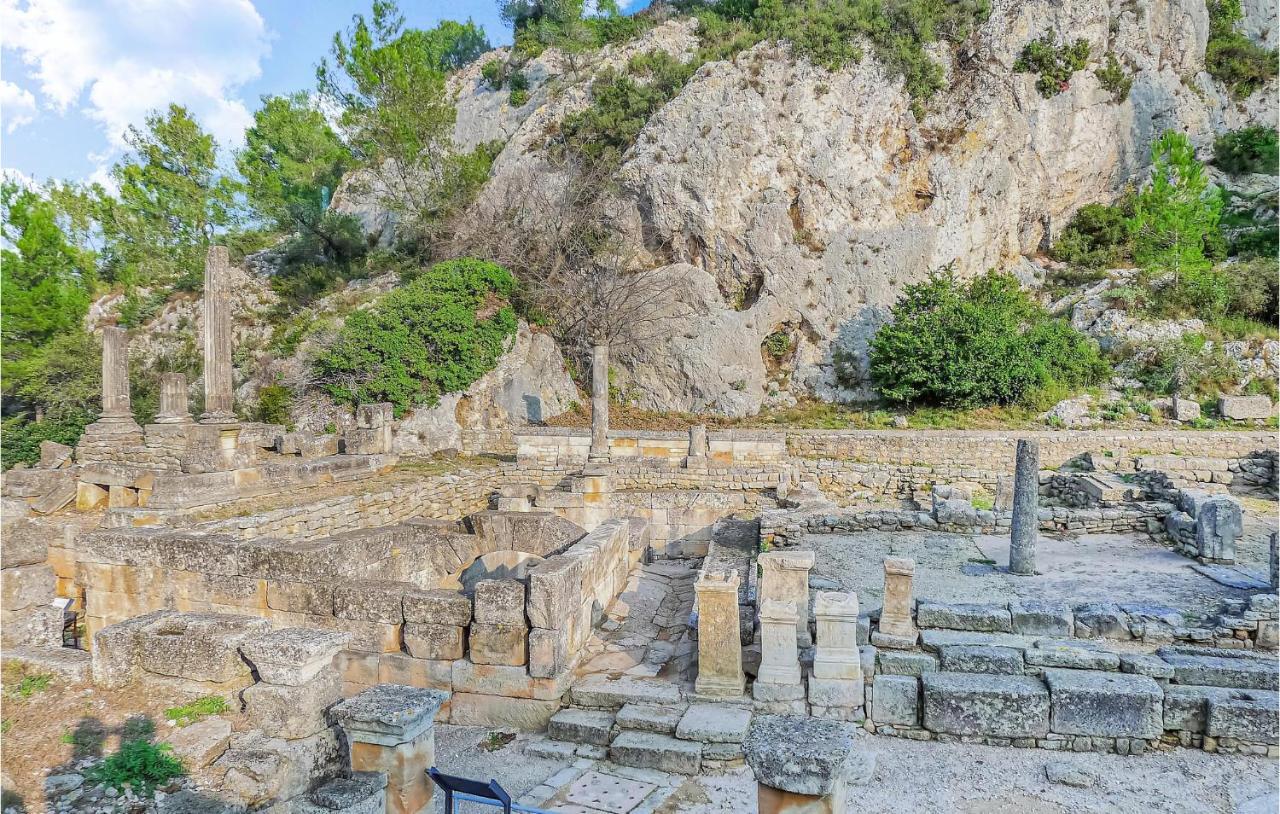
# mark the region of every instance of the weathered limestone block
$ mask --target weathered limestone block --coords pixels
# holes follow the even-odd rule
[[[1065,603],[1052,601],[1023,599],[1011,602],[1009,607],[1011,618],[1012,631],[1017,634],[1032,636],[1071,636],[1074,622],[1072,608]]]
[[[1044,673],[1052,701],[1052,731],[1061,734],[1106,737],[1154,738],[1163,732],[1163,690],[1152,678],[1138,675],[1080,670],[1045,669]]]
[[[1280,697],[1275,692],[1263,691],[1236,691],[1208,698],[1206,733],[1211,736],[1220,738],[1229,737],[1253,743],[1276,745],[1280,742]]]
[[[772,551],[760,554],[757,559],[761,572],[757,602],[762,607],[768,601],[793,602],[798,614],[797,639],[802,648],[812,645],[808,581],[809,573],[815,562],[816,554],[811,551]]]
[[[1120,668],[1120,655],[1091,647],[1081,646],[1071,640],[1063,641],[1052,641],[1042,640],[1037,642],[1036,647],[1027,649],[1024,654],[1026,663],[1033,666],[1040,667],[1114,671]]]
[[[39,564],[4,568],[0,573],[1,596],[0,609],[7,611],[19,611],[30,607],[49,604],[53,600],[55,592],[55,574],[49,565]]]
[[[349,455],[380,455],[390,451],[391,445],[392,428],[387,426],[376,429],[353,428],[349,429],[344,433],[341,447],[342,452]]]
[[[490,579],[477,582],[474,589],[474,620],[478,623],[520,626],[526,625],[524,610],[525,606],[525,588],[522,582],[511,579]]]
[[[212,717],[167,732],[164,737],[165,742],[169,744],[174,755],[183,761],[184,765],[190,769],[200,769],[211,764],[225,753],[229,745],[232,732],[232,723],[225,718]]]
[[[913,728],[919,726],[919,706],[920,682],[916,677],[901,675],[879,675],[874,678],[873,689],[872,718],[877,725],[882,724],[899,725]]]
[[[1218,562],[1235,562],[1235,542],[1243,532],[1242,508],[1238,501],[1228,495],[1216,495],[1203,502],[1196,516],[1196,544],[1198,555],[1201,559]]]
[[[302,433],[296,442],[296,451],[302,458],[310,460],[333,456],[339,454],[339,437],[335,434],[324,434]]]
[[[530,570],[527,607],[529,621],[533,627],[553,629],[567,626],[567,618],[581,606],[583,599],[581,586],[586,563],[582,558],[559,555],[550,557]]]
[[[26,520],[20,520],[16,522],[7,522],[4,528],[4,533],[0,537],[0,561],[6,570],[21,566],[42,565],[48,560],[48,536],[51,532],[46,528]]]
[[[872,642],[875,646],[904,649],[913,646],[918,639],[919,633],[912,618],[912,580],[916,564],[912,559],[891,557],[884,560],[884,599],[879,622],[879,630],[871,635]]]
[[[293,814],[327,814],[332,811],[344,814],[385,814],[387,777],[380,773],[356,773],[352,778],[340,777],[332,779],[310,793],[310,802],[293,800]]]
[[[260,731],[252,730],[232,736],[229,747],[214,763],[214,768],[222,773],[223,781],[219,789],[221,798],[231,797],[242,805],[257,808],[279,801],[292,799],[304,794],[321,778],[335,774],[340,764],[339,754],[340,742],[334,729],[327,729],[308,738],[289,740],[267,737]]]
[[[402,630],[406,649],[414,658],[425,659],[439,659],[450,660],[462,658],[465,651],[464,628],[456,625],[423,623],[405,623]]]
[[[1205,655],[1181,652],[1175,647],[1162,647],[1157,652],[1160,658],[1173,666],[1175,683],[1185,685],[1232,687],[1248,689],[1280,689],[1280,675],[1275,658],[1260,658],[1231,651],[1214,650]],[[1228,652],[1234,655],[1222,655]]]
[[[284,628],[248,639],[240,645],[240,651],[258,673],[261,681],[278,685],[299,686],[332,669],[334,658],[349,643],[350,635],[344,632],[309,628]]]
[[[1050,694],[1040,680],[1027,676],[1015,676],[938,672],[922,676],[924,707],[923,725],[930,731],[962,736],[1015,737],[1044,737],[1050,730]]]
[[[763,689],[760,685],[774,685],[781,687],[794,688],[797,697],[803,694],[797,644],[792,630],[800,618],[794,601],[765,600],[762,605],[760,613],[762,657],[755,684],[755,694],[759,698]],[[772,695],[767,700],[781,700]]]
[[[940,648],[941,669],[952,672],[1022,675],[1024,671],[1023,653],[1015,649],[1003,647],[976,645],[959,645]]]
[[[333,615],[341,619],[377,622],[385,624],[399,624],[404,621],[402,602],[403,595],[409,587],[406,583],[388,582],[377,580],[356,580],[335,585]]]
[[[475,622],[470,627],[469,643],[470,657],[475,664],[517,666],[526,664],[528,628],[523,625],[491,624]]]
[[[614,716],[612,712],[601,710],[588,710],[570,707],[559,711],[549,721],[548,734],[551,739],[606,746],[610,743]]]
[[[452,661],[421,659],[402,653],[384,653],[379,658],[378,680],[372,683],[390,683],[430,689],[448,690],[452,689]]]
[[[574,655],[571,649],[569,629],[556,629],[530,628],[528,634],[528,668],[530,676],[538,678],[549,678],[559,675],[572,666]]]
[[[141,669],[142,645],[142,632],[155,623],[177,613],[167,609],[153,612],[105,627],[94,634],[92,653],[92,672],[95,684],[113,689],[128,685],[137,678]]]
[[[1274,410],[1269,398],[1265,395],[1249,396],[1224,396],[1219,397],[1218,405],[1219,413],[1222,417],[1231,420],[1264,420],[1271,417]]]
[[[938,628],[984,632],[1012,632],[1010,611],[1003,605],[979,603],[945,603],[921,601],[918,605],[916,622],[921,627]]]
[[[394,408],[392,404],[385,402],[381,403],[371,403],[359,404],[356,409],[356,421],[358,427],[366,429],[375,429],[391,426],[394,418]]]
[[[162,617],[144,628],[140,632],[141,666],[147,672],[194,681],[222,683],[250,675],[251,667],[239,654],[239,646],[249,639],[270,629],[269,620],[239,615],[208,613],[186,613]]]
[[[839,814],[850,809],[845,799],[847,785],[866,782],[874,769],[874,755],[858,751],[854,727],[849,724],[795,715],[756,715],[744,744],[744,752],[759,785],[758,808],[761,814],[773,814],[783,811]]]
[[[441,589],[428,589],[406,589],[403,595],[403,613],[406,622],[413,622],[464,627],[472,621],[472,603],[466,596],[457,591]]]
[[[267,606],[273,610],[323,616],[332,615],[334,607],[334,583],[326,581],[290,581],[266,580]]]
[[[736,570],[703,572],[694,585],[698,611],[698,673],[694,690],[701,696],[719,698],[736,698],[742,696],[745,685],[745,676],[742,665],[738,595],[740,578]]]
[[[437,712],[449,696],[440,691],[385,684],[380,684],[340,703],[333,711],[347,735],[351,770],[358,772],[384,772],[387,776],[387,814],[418,814],[426,809],[432,799],[433,787],[426,773],[435,763],[434,722]]]
[[[1090,603],[1074,608],[1074,635],[1079,638],[1095,638],[1130,639],[1131,635],[1127,621],[1127,615],[1116,605],[1108,603]]]
[[[4,611],[0,618],[0,646],[7,651],[20,647],[53,648],[61,648],[63,643],[64,613],[62,609],[51,604],[34,606],[20,611]]]
[[[302,683],[294,685],[281,685],[259,682],[245,689],[242,694],[246,712],[254,724],[268,736],[292,740],[312,736],[328,727],[328,710],[342,699],[342,681],[336,669],[329,668]]]
[[[38,466],[42,469],[59,469],[71,466],[74,451],[72,447],[49,440],[44,440],[39,443],[40,458]]]
[[[621,732],[612,742],[609,749],[610,760],[615,763],[636,768],[649,769],[677,774],[696,775],[700,772],[703,748],[700,743],[682,740],[657,733],[630,730]]]

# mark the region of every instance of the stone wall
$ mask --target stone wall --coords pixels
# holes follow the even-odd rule
[[[587,459],[590,442],[590,430],[583,428],[554,428],[522,428],[514,433],[518,461],[524,465],[581,466]],[[787,457],[786,436],[782,433],[759,430],[708,431],[708,455],[713,464],[752,464],[781,462]],[[646,431],[612,430],[609,435],[610,456],[616,462],[634,457],[679,463],[689,454],[688,431]]]

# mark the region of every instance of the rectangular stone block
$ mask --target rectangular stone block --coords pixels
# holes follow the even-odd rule
[[[384,653],[379,660],[378,683],[388,683],[416,687],[448,691],[452,689],[452,662],[448,661],[421,659],[402,653]]]
[[[276,610],[325,616],[333,614],[334,604],[334,584],[326,581],[297,582],[289,581],[266,581],[267,607]]]
[[[940,648],[941,669],[950,672],[1019,675],[1024,674],[1024,663],[1022,653],[1016,649],[990,646],[960,645]]]
[[[455,690],[450,702],[450,724],[464,726],[478,726],[509,727],[520,731],[533,732],[544,730],[560,706],[560,701],[510,697],[459,692]]]
[[[613,713],[602,710],[588,710],[577,708],[567,708],[559,711],[551,717],[548,727],[548,734],[552,739],[580,743],[607,746],[611,739],[611,732],[614,721]]]
[[[1045,675],[1052,701],[1052,731],[1059,734],[1104,737],[1155,738],[1163,732],[1163,690],[1151,677],[1120,673],[1077,670],[1047,669]]]
[[[877,724],[885,724],[915,727],[919,725],[919,708],[920,680],[913,676],[879,675],[874,678],[872,698],[872,720]]]
[[[1056,637],[1071,636],[1074,622],[1072,608],[1067,603],[1039,600],[1018,600],[1010,603],[1011,624],[1014,633],[1031,636],[1051,636]]]
[[[402,598],[404,621],[443,625],[467,626],[472,621],[472,604],[470,599],[460,592],[446,589],[433,589],[427,590],[414,588],[404,591]]]
[[[1275,659],[1266,659],[1243,655],[1234,658],[1216,655],[1191,655],[1179,652],[1172,648],[1162,648],[1156,652],[1162,659],[1173,666],[1175,683],[1189,685],[1236,687],[1250,689],[1280,689],[1280,675]]]
[[[456,625],[406,622],[402,629],[405,646],[410,655],[418,659],[451,660],[463,658],[465,649],[464,628]]]
[[[334,602],[333,613],[336,617],[349,620],[378,622],[386,624],[399,624],[404,621],[402,598],[408,584],[375,580],[356,580],[336,585],[334,589]]]
[[[0,585],[2,585],[0,608],[6,611],[22,610],[33,606],[49,604],[54,599],[55,577],[52,567],[44,564],[4,568],[0,573]]]
[[[349,642],[350,636],[344,632],[307,628],[286,628],[273,631],[247,640],[240,645],[240,652],[253,666],[261,681],[273,684],[298,686],[309,682],[317,676],[332,670],[334,658]]]
[[[909,651],[887,649],[877,651],[876,659],[879,673],[890,675],[913,676],[918,677],[924,673],[939,671],[939,658],[935,654]]]
[[[528,629],[521,625],[491,624],[475,622],[470,626],[469,647],[471,660],[476,664],[517,666],[526,664],[527,659],[527,641]]]
[[[516,626],[525,626],[525,589],[523,583],[516,580],[505,579],[501,580],[481,580],[475,584],[473,600],[474,610],[474,619],[477,623]]]
[[[966,631],[1007,633],[1012,632],[1010,612],[1006,606],[990,604],[966,603],[940,603],[923,601],[918,604],[916,623],[921,628],[940,628]]]
[[[955,673],[932,673],[923,675],[924,727],[930,731],[955,735],[1014,738],[1046,736],[1050,727],[1050,695],[1043,683],[1034,677]]]
[[[1271,691],[1232,690],[1229,694],[1208,698],[1207,734],[1214,737],[1229,737],[1253,743],[1277,745],[1280,726],[1280,696]]]
[[[1080,646],[1067,642],[1040,641],[1035,648],[1025,650],[1026,663],[1033,666],[1085,670],[1118,670],[1120,666],[1120,656],[1114,653],[1084,646]]]
[[[1224,396],[1219,397],[1218,407],[1220,415],[1224,418],[1232,420],[1264,420],[1272,416],[1273,408],[1269,399],[1266,395],[1246,396]]]
[[[612,761],[621,765],[687,775],[697,775],[701,768],[702,745],[698,742],[682,740],[655,733],[627,730],[619,734],[610,745],[609,756]]]
[[[246,712],[255,726],[271,737],[294,739],[308,737],[321,731],[329,725],[328,710],[342,698],[342,681],[336,669],[326,669],[301,685],[289,686],[259,682],[245,689],[242,694]]]
[[[528,644],[529,674],[534,677],[547,678],[557,675],[568,668],[572,660],[570,653],[569,631],[564,629],[555,629],[531,628],[528,634]]]

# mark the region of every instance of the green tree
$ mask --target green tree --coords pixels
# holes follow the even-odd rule
[[[1236,27],[1243,17],[1241,0],[1207,0],[1210,24],[1205,57],[1206,70],[1213,76],[1225,84],[1233,97],[1243,99],[1275,77],[1277,72],[1278,54],[1276,49],[1267,49],[1251,40]]]
[[[404,28],[404,19],[394,1],[375,0],[370,18],[357,14],[347,35],[334,34],[331,60],[322,61],[316,73],[321,92],[342,110],[342,123],[349,145],[368,170],[361,186],[403,216],[398,227],[420,242],[433,239],[435,226],[454,212],[475,188],[469,184],[459,193],[460,183],[471,180],[469,160],[475,156],[455,153],[451,140],[456,111],[446,90],[446,69],[475,51],[475,25],[450,23],[429,31]]]
[[[921,283],[910,285],[892,309],[892,319],[875,334],[870,347],[870,373],[882,396],[893,402],[933,404],[952,407],[970,407],[1026,401],[1040,392],[1078,388],[1099,381],[1107,372],[1107,366],[1092,342],[1026,296],[1012,276],[990,272],[968,283],[958,281],[948,266]]]
[[[112,168],[112,176],[119,188],[118,201],[104,211],[102,227],[106,241],[105,276],[128,287],[157,285],[196,288],[200,283],[206,251],[216,233],[237,223],[236,200],[237,182],[218,171],[216,143],[182,107],[172,103],[164,114],[157,112],[146,117],[144,128],[131,127],[125,139],[134,152]]]
[[[461,391],[494,366],[516,328],[516,317],[508,300],[515,288],[515,280],[507,270],[493,263],[470,259],[462,259],[436,264],[403,287],[389,293],[370,309],[359,310],[348,316],[337,342],[315,361],[317,380],[338,401],[349,404],[388,401],[394,404],[398,414],[418,404],[435,404],[442,394]]]
[[[1218,227],[1222,202],[1217,190],[1210,185],[1204,170],[1186,136],[1169,130],[1152,145],[1153,172],[1150,183],[1138,193],[1128,227],[1133,240],[1133,257],[1149,279],[1162,275],[1172,275],[1155,298],[1166,307],[1187,307],[1210,315],[1221,314],[1231,294],[1224,277],[1215,271],[1206,250],[1220,239]]]
[[[0,186],[0,208],[4,212],[0,233],[6,245],[0,252],[0,283],[3,308],[0,312],[0,335],[3,341],[3,375],[6,387],[22,380],[21,368],[29,363],[35,349],[44,346],[55,337],[79,329],[88,307],[96,276],[93,254],[70,241],[60,223],[58,207],[48,195],[6,182]]]

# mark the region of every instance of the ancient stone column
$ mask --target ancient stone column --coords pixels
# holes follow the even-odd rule
[[[429,809],[434,789],[426,770],[435,765],[434,716],[449,695],[443,692],[393,684],[379,684],[344,701],[333,708],[335,716],[344,729],[349,746],[350,764],[352,772],[382,772],[387,774],[386,814],[418,814]]]
[[[212,246],[208,251],[206,262],[203,309],[204,323],[203,348],[203,375],[205,395],[205,411],[201,416],[201,422],[208,424],[235,424],[232,370],[232,345],[229,291],[229,256],[226,247]]]
[[[812,645],[812,638],[809,626],[809,596],[808,583],[809,573],[815,563],[815,554],[811,551],[775,551],[760,554],[757,560],[761,568],[761,577],[759,589],[759,601],[761,608],[767,600],[792,601],[798,610],[797,641],[802,648]]]
[[[1039,457],[1038,443],[1020,438],[1017,443],[1009,567],[1011,573],[1019,575],[1035,575],[1035,548],[1038,535]]]
[[[761,662],[754,687],[756,698],[762,700],[784,700],[775,694],[762,698],[762,685],[775,685],[781,687],[794,687],[799,693],[803,692],[795,628],[800,618],[794,601],[765,600],[762,605],[759,614],[761,629]]]
[[[154,422],[161,424],[182,424],[191,423],[192,419],[188,407],[188,394],[185,374],[179,373],[164,373],[160,379],[160,396],[159,411]]]
[[[918,632],[912,617],[912,580],[915,568],[914,560],[907,558],[885,558],[884,563],[885,574],[883,606],[881,612],[878,631],[872,634],[872,644],[881,647],[905,649],[914,646],[918,638]]]
[[[601,343],[592,346],[592,401],[591,438],[588,460],[592,462],[607,462],[610,456],[608,438],[609,416],[608,367],[609,348],[607,344]]]
[[[131,411],[130,388],[128,365],[128,342],[125,330],[117,327],[105,327],[103,332],[102,375],[102,411],[99,419],[100,423],[123,424],[135,424]]]
[[[1270,534],[1269,547],[1270,577],[1270,584],[1273,589],[1280,588],[1280,534],[1274,531]]]
[[[856,594],[837,592],[819,592],[815,598],[814,609],[817,632],[817,642],[812,675],[809,682],[809,702],[816,707],[851,711],[863,705],[865,692],[859,650],[857,644],[858,602]]]
[[[685,461],[685,467],[705,467],[707,463],[708,444],[707,439],[707,429],[705,425],[694,425],[689,428],[689,437],[687,455]]]
[[[740,635],[738,597],[740,578],[737,570],[703,572],[695,585],[698,619],[697,625],[699,660],[695,690],[698,695],[714,698],[737,698],[742,696],[745,686]]]

